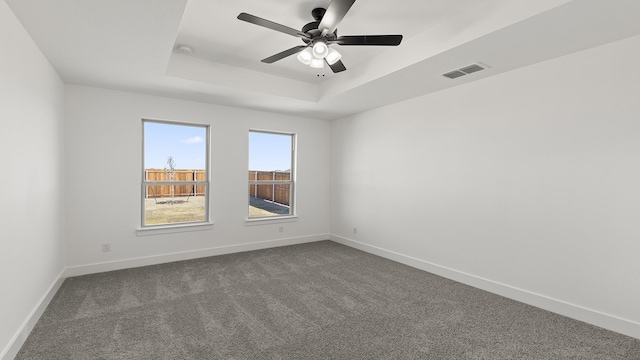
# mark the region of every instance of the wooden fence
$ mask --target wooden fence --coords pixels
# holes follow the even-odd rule
[[[268,184],[261,185],[253,184],[248,188],[251,196],[288,206],[290,203],[290,184]],[[205,185],[159,185],[157,186],[146,186],[146,198],[171,197],[171,188],[174,187],[174,196],[205,196]],[[290,180],[292,176],[290,172],[249,171],[249,180]],[[206,176],[205,170],[189,170],[181,169],[174,172],[174,181],[206,181]],[[163,169],[145,169],[145,181],[170,181],[167,172]]]
[[[174,196],[205,196],[205,185],[163,185],[161,186],[147,186],[146,197],[148,198],[167,197],[171,197],[171,188],[174,187]],[[192,170],[176,169],[174,173],[174,181],[206,181],[206,175],[205,170]],[[145,169],[145,181],[170,181],[167,172],[163,169]]]
[[[249,188],[250,196],[251,196],[281,204],[288,206],[290,205],[290,184],[263,184],[265,185],[252,184]],[[291,180],[291,172],[278,172],[256,171],[249,171],[249,181],[262,180]]]

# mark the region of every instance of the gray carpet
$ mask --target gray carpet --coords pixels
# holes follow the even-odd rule
[[[315,243],[221,256],[97,274],[66,279],[19,353],[16,359],[397,359],[640,359],[640,341],[526,305],[328,241]]]

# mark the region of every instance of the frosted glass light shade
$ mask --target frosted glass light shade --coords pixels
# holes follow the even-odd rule
[[[305,65],[310,65],[312,58],[313,60],[313,55],[312,50],[311,48],[307,48],[300,52],[297,57],[299,61]]]
[[[313,68],[320,69],[324,68],[324,59],[313,58],[310,63],[310,67]]]
[[[317,41],[313,46],[313,56],[319,59],[323,59],[328,55],[329,51],[329,49],[326,43],[321,41]]]
[[[326,60],[329,65],[332,65],[339,61],[342,55],[336,50],[334,49],[329,49],[328,51],[328,55],[326,56]]]

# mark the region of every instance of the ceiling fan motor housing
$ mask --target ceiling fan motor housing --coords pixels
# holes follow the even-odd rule
[[[320,38],[321,38],[321,32],[319,28],[320,23],[326,11],[326,8],[314,8],[311,13],[313,17],[316,21],[311,22],[303,26],[301,30],[304,33],[310,35],[312,39],[301,38],[307,44]],[[332,34],[328,34],[329,38],[333,39],[337,38],[337,28]]]
[[[301,31],[306,34],[310,34],[308,33],[313,30],[317,30],[320,23],[320,21],[313,21],[315,22],[311,22],[303,26]],[[302,38],[307,44],[310,40],[303,38]]]

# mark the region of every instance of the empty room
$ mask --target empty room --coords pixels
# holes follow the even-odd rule
[[[0,147],[1,151],[0,360],[62,359],[640,359],[640,0],[599,0],[298,0],[0,0]]]

